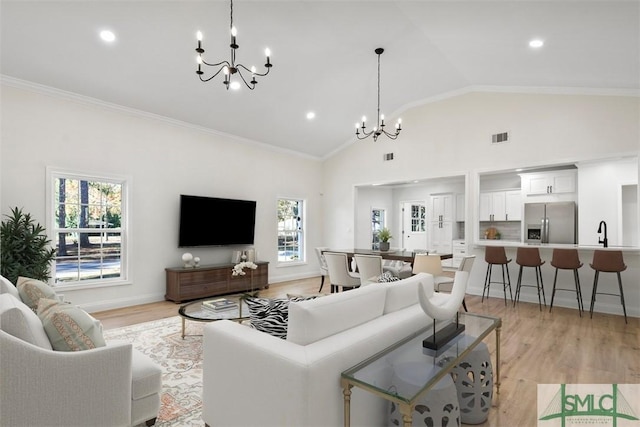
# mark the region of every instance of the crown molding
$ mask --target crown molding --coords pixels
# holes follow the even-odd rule
[[[109,110],[141,118],[162,122],[173,126],[185,128],[207,134],[229,139],[258,148],[282,154],[294,156],[317,161],[323,160],[321,158],[296,151],[275,146],[202,126],[156,114],[128,107],[79,94],[40,84],[0,74],[0,82],[4,85],[45,95],[81,104],[98,107]]]

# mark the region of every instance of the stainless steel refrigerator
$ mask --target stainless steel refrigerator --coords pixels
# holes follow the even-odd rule
[[[576,206],[575,202],[553,202],[549,203],[525,203],[525,239],[526,243],[560,243],[573,244],[577,243],[577,233]]]

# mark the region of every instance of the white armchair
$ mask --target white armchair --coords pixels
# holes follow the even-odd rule
[[[148,426],[154,425],[160,405],[160,395],[162,384],[162,370],[149,357],[134,349],[130,343],[110,342],[105,346],[79,351],[57,351],[53,350],[40,319],[12,291],[0,292],[0,425],[16,427],[134,426],[144,422]],[[8,290],[2,286],[0,291]]]
[[[2,425],[18,427],[57,426],[131,426],[132,344],[118,344],[77,352],[63,352],[44,349],[26,342],[0,330],[0,370],[2,377],[0,384],[0,410]]]

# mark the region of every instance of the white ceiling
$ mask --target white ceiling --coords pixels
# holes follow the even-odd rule
[[[264,47],[271,48],[273,68],[268,76],[260,79],[256,90],[226,91],[220,76],[208,83],[200,82],[195,73],[195,31],[204,32],[205,59],[212,63],[228,59],[229,1],[95,1],[1,1],[1,72],[7,80],[20,79],[158,115],[321,159],[354,140],[354,124],[363,115],[375,118],[377,65],[374,48],[386,48],[381,58],[381,107],[389,121],[409,107],[452,92],[482,87],[574,89],[594,88],[629,94],[640,92],[640,1],[301,1],[235,0],[234,21],[238,30],[237,61],[248,66],[264,64]],[[99,29],[113,29],[118,41],[108,46],[98,38]],[[534,36],[545,40],[545,47],[536,51],[527,45]],[[317,113],[313,121],[306,120],[308,110]]]

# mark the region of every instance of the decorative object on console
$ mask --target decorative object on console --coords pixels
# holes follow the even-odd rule
[[[191,268],[192,266],[191,261],[192,263],[193,257],[193,255],[192,254],[187,252],[182,255],[182,259],[185,268]]]
[[[377,98],[377,125],[372,130],[368,132],[365,130],[366,126],[366,117],[362,116],[362,125],[356,123],[356,135],[358,139],[365,139],[372,135],[375,142],[379,136],[383,134],[393,140],[397,138],[401,130],[401,119],[399,118],[395,126],[395,133],[390,133],[385,130],[384,115],[380,113],[380,55],[384,52],[384,48],[378,48],[374,50],[378,57],[378,75]],[[362,130],[362,134],[360,133],[360,129]]]
[[[256,258],[256,251],[253,249],[249,249],[245,251],[246,257],[246,261],[253,262],[255,262]]]
[[[200,263],[200,258],[198,257],[194,257],[193,259],[193,263],[194,267],[198,267]]]
[[[465,296],[469,273],[465,271],[455,271],[454,283],[450,294],[440,293],[434,292],[433,282],[427,284],[421,283],[418,289],[418,294],[420,305],[425,313],[433,319],[433,335],[427,338],[423,342],[423,347],[436,351],[440,349],[456,336],[463,332],[465,328],[464,324],[459,323],[458,318],[458,311]],[[436,332],[436,320],[445,321],[453,319],[455,314],[455,322],[449,324],[440,330]]]
[[[242,252],[238,250],[234,250],[232,253],[232,255],[231,262],[235,264],[239,263],[241,260],[241,256]]]
[[[253,262],[246,261],[242,261],[234,266],[232,270],[232,276],[234,276],[245,275],[246,273],[243,268],[255,269],[253,270],[257,269],[257,265]]]
[[[263,73],[257,73],[256,69],[253,65],[250,69],[239,63],[236,64],[236,51],[239,46],[236,39],[237,35],[237,30],[233,23],[233,0],[230,0],[230,32],[231,38],[230,40],[231,54],[230,62],[225,60],[217,63],[209,63],[205,61],[202,56],[205,51],[202,47],[202,41],[203,37],[202,32],[197,31],[197,49],[196,47],[198,68],[196,72],[202,82],[206,82],[210,81],[223,71],[224,77],[224,83],[227,89],[238,89],[241,87],[239,80],[231,81],[234,74],[238,75],[247,88],[253,90],[257,83],[256,76],[264,77],[268,74],[272,65],[270,62],[270,52],[269,48],[265,48],[266,62],[264,65],[267,71]],[[218,67],[214,74],[207,78],[203,78],[202,64],[213,68]],[[242,74],[243,70],[247,73],[251,73],[251,81],[248,82]]]

